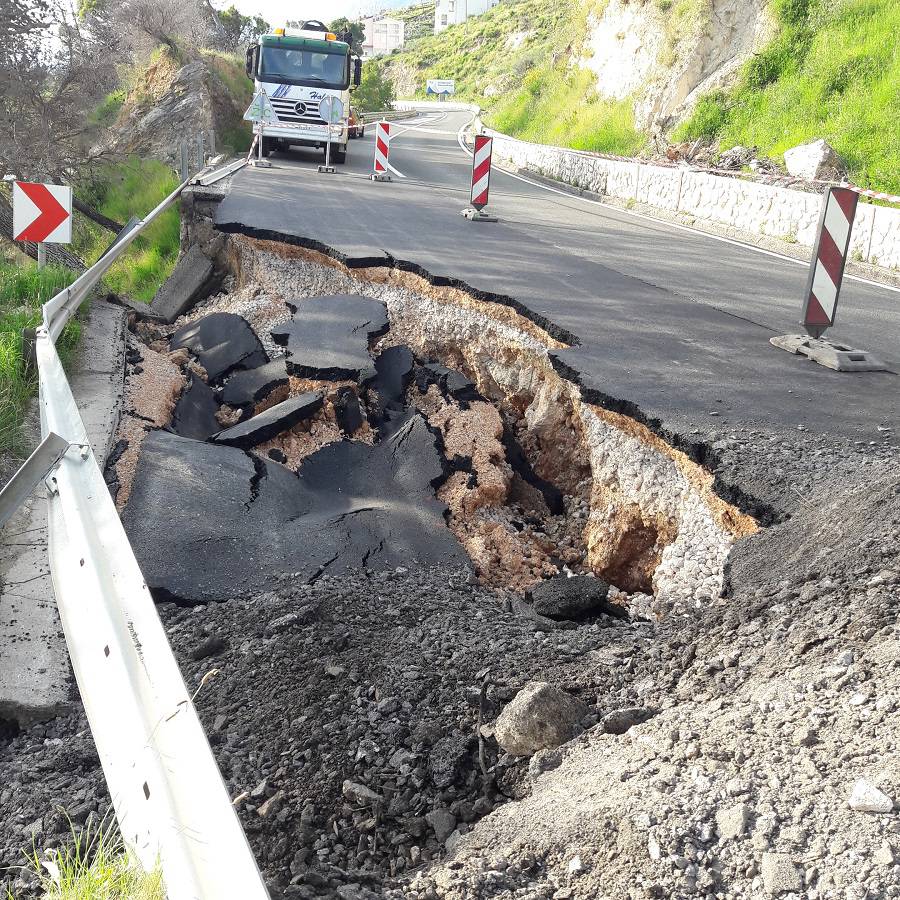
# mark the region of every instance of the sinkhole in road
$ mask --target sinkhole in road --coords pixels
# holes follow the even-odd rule
[[[721,594],[725,561],[733,541],[756,530],[755,521],[715,493],[713,475],[636,420],[585,401],[578,386],[555,370],[551,355],[568,337],[513,306],[396,266],[349,267],[318,250],[231,234],[223,250],[231,273],[222,293],[203,301],[170,329],[142,322],[133,325],[135,340],[128,389],[132,415],[125,417],[110,474],[131,540],[156,594],[180,600],[216,599],[224,584],[213,575],[174,577],[170,554],[160,552],[159,531],[170,523],[183,540],[187,520],[170,512],[178,499],[206,510],[207,526],[186,539],[209,555],[207,570],[231,566],[228,584],[261,587],[244,578],[248,567],[271,567],[308,580],[354,566],[381,567],[412,559],[426,563],[453,552],[446,540],[452,532],[483,584],[522,592],[557,574],[593,574],[613,585],[613,601],[656,614],[677,604],[709,601]],[[242,510],[283,523],[276,537],[259,540],[257,523],[241,523]],[[160,504],[160,479],[181,477],[180,496]],[[313,556],[305,567],[296,561],[308,549]],[[286,500],[299,483],[301,499]],[[330,534],[336,520],[344,530]]]

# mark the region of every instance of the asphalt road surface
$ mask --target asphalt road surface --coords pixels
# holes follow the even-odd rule
[[[240,170],[215,216],[219,229],[328,248],[352,265],[393,259],[422,268],[433,278],[461,281],[486,294],[510,297],[577,340],[572,348],[554,355],[580,379],[588,398],[639,417],[671,435],[701,434],[721,426],[805,429],[868,441],[883,438],[879,428],[900,426],[900,291],[848,278],[841,295],[838,326],[827,335],[878,355],[893,371],[878,373],[837,373],[769,345],[770,336],[800,331],[797,320],[808,267],[761,250],[565,194],[493,169],[490,209],[501,220],[497,223],[472,223],[459,214],[467,204],[472,161],[457,137],[469,113],[433,111],[394,125],[390,162],[397,172],[390,183],[375,183],[366,178],[372,167],[374,126],[368,126],[365,139],[352,141],[347,163],[334,176],[316,172],[323,154],[299,149],[270,157],[274,168]]]

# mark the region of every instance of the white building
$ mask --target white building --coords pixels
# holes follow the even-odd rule
[[[469,17],[479,15],[498,4],[499,0],[437,0],[436,5],[434,33],[438,33],[447,27],[465,22]]]
[[[405,39],[405,23],[401,20],[384,17],[368,17],[363,20],[365,34],[362,46],[364,57],[369,58],[390,52],[403,47]]]

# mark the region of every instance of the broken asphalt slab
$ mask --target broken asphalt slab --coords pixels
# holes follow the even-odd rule
[[[268,358],[259,340],[248,323],[241,316],[231,313],[212,313],[175,331],[170,340],[170,350],[185,348],[192,352],[206,371],[210,382],[214,382],[235,369],[253,369],[268,363]]]
[[[374,374],[373,360],[369,351],[370,340],[384,334],[389,326],[386,308],[380,301],[362,296],[345,294],[315,297],[295,303],[287,303],[294,311],[290,321],[272,330],[271,335],[276,343],[286,348],[288,373],[298,376],[324,380],[367,379]]]
[[[376,445],[345,441],[328,445],[305,460],[299,474],[232,447],[194,441],[163,431],[152,431],[144,442],[123,522],[146,579],[156,598],[195,603],[223,600],[271,586],[281,576],[312,582],[326,571],[330,574],[362,569],[384,570],[412,564],[469,566],[467,554],[444,523],[445,505],[435,498],[433,485],[444,476],[436,439],[421,416],[413,415],[391,438]]]
[[[229,377],[221,392],[222,402],[233,407],[244,407],[263,400],[277,387],[287,384],[289,378],[286,365],[286,357],[280,356],[263,365],[252,369],[238,371]]]
[[[247,420],[212,435],[211,440],[215,443],[248,449],[273,438],[313,415],[322,407],[324,394],[320,391],[304,393],[278,403]]]
[[[376,400],[374,407],[374,419],[382,429],[390,420],[402,415],[405,409],[405,394],[413,375],[414,359],[412,351],[406,346],[399,345],[388,348],[381,352],[375,362],[376,375],[367,383],[367,387],[375,392]]]
[[[186,312],[198,301],[211,293],[214,287],[214,271],[212,262],[203,254],[198,245],[194,245],[180,258],[171,275],[158,290],[150,305],[150,310],[169,325]]]
[[[416,385],[421,393],[426,394],[429,384],[436,384],[444,397],[466,402],[481,399],[476,387],[472,381],[462,373],[434,361],[428,361],[417,369],[415,377]]]
[[[170,427],[172,431],[181,436],[198,440],[204,440],[221,430],[221,424],[215,416],[219,406],[214,391],[201,379],[195,375],[191,375],[189,383],[180,396],[173,411]]]

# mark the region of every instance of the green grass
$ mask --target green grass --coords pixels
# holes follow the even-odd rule
[[[507,95],[491,109],[487,122],[499,131],[530,141],[578,149],[600,151],[624,156],[636,154],[644,144],[644,137],[635,130],[631,103],[626,100],[617,102],[604,100],[596,92],[596,80],[592,72],[580,68],[565,73],[558,68],[542,67],[528,72],[519,90]]]
[[[864,186],[899,193],[900,185],[900,54],[896,37],[900,31],[900,4],[893,0],[776,0],[775,10],[779,20],[779,32],[765,48],[745,65],[738,83],[731,92],[710,94],[699,103],[691,117],[674,131],[675,140],[686,140],[702,136],[717,139],[722,150],[737,144],[758,147],[763,154],[779,158],[789,147],[824,137],[846,159],[852,179]]]
[[[107,128],[115,122],[124,104],[126,97],[126,92],[122,87],[109,93],[93,112],[89,118],[90,124],[100,128]]]
[[[22,329],[34,326],[40,322],[40,306],[73,281],[77,274],[65,268],[48,267],[39,271],[33,263],[23,266],[0,261],[0,453],[20,455],[24,452],[24,441],[21,428],[25,405],[36,389],[36,374],[32,368],[25,372],[22,359]],[[66,327],[57,342],[57,348],[65,364],[77,345],[80,334],[80,323],[74,319]]]
[[[71,825],[71,840],[59,850],[39,852],[34,848],[26,856],[26,868],[36,875],[40,883],[41,900],[166,900],[160,870],[145,874],[137,862],[126,850],[115,826],[105,819],[96,826],[89,824],[83,830]],[[9,892],[6,900],[16,900]]]
[[[177,187],[179,179],[169,167],[155,160],[132,158],[124,162],[104,165],[96,170],[92,181],[83,192],[86,201],[91,203],[103,214],[123,224],[133,215],[144,216]],[[136,300],[150,302],[161,284],[171,273],[178,256],[180,236],[180,215],[177,203],[151,224],[111,268],[103,281],[108,289]],[[89,265],[97,260],[114,237],[106,230],[90,227],[80,233],[74,247]]]
[[[388,70],[398,82],[414,73],[417,96],[423,96],[427,78],[454,78],[458,98],[477,102],[486,109],[485,121],[491,126],[521,139],[624,155],[636,153],[645,139],[635,130],[630,102],[607,102],[597,95],[595,76],[588,70],[572,64],[579,57],[589,14],[600,10],[606,0],[561,0],[553,5],[544,0],[507,0],[478,17],[413,42],[402,52],[388,57]],[[702,0],[677,0],[679,5],[694,4]]]

